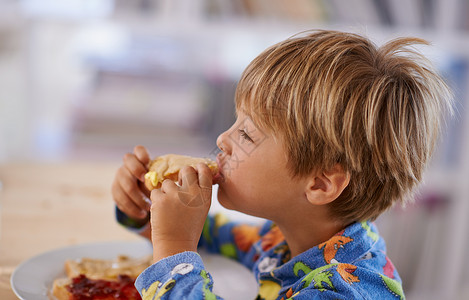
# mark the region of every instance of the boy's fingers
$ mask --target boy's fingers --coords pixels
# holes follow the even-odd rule
[[[139,161],[145,166],[146,166],[149,164],[150,160],[150,155],[145,147],[140,145],[138,145],[134,147],[134,151],[133,152]]]
[[[148,200],[150,199],[150,195],[151,191],[145,186],[145,182],[140,181],[140,182],[137,183],[140,190],[145,195]]]
[[[119,209],[130,217],[138,219],[142,219],[142,218],[146,217],[147,213],[145,210],[143,210],[134,203],[122,189],[113,189],[113,194],[116,204]]]
[[[130,153],[126,153],[128,154],[125,154],[123,160],[125,168],[127,168],[132,175],[136,178],[143,182],[145,180],[144,175],[146,174],[147,170],[146,165],[142,164],[142,163],[136,156],[136,155]]]
[[[152,203],[151,209],[153,210],[156,206],[154,206],[155,202],[162,197],[163,197],[164,193],[162,189],[162,188],[158,189],[153,189],[150,194],[150,198]]]
[[[120,189],[121,189],[125,192],[129,199],[137,205],[140,209],[145,210],[149,210],[149,204],[146,199],[145,195],[143,194],[133,176],[128,169],[122,168],[118,173],[117,181],[119,185]]]
[[[155,201],[158,196],[158,195],[162,193],[161,189],[155,189],[151,191],[150,194],[150,198],[152,202]]]
[[[200,163],[197,166],[198,180],[200,187],[205,188],[211,188],[212,184],[212,173],[208,166],[206,164]]]
[[[161,192],[166,193],[170,193],[177,190],[177,186],[172,180],[168,179],[167,179],[162,182],[161,191]]]
[[[179,177],[179,183],[182,184],[183,189],[184,188],[188,188],[199,185],[198,184],[198,175],[196,171],[193,167],[187,166],[180,170],[178,177]]]

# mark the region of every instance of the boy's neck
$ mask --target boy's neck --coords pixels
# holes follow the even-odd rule
[[[341,223],[335,221],[331,221],[331,217],[327,217],[327,213],[322,214],[317,209],[313,214],[306,215],[302,214],[301,216],[295,213],[296,217],[286,218],[282,218],[282,220],[274,220],[274,221],[283,234],[290,249],[291,257],[294,257],[319,244],[328,240],[337,233],[345,228]]]

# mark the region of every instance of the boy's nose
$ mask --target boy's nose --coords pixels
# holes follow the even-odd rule
[[[230,154],[230,147],[228,141],[229,139],[227,138],[229,129],[219,135],[216,141],[217,147],[223,152],[227,154]]]

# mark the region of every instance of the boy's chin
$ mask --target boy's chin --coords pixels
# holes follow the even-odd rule
[[[226,209],[232,209],[222,197],[218,197],[218,201],[221,206]]]
[[[219,203],[223,208],[231,210],[235,210],[235,209],[231,203],[227,198],[223,191],[220,190],[220,188],[218,189],[217,198]]]

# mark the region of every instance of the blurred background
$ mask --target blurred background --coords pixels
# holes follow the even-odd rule
[[[345,30],[366,35],[379,45],[392,38],[400,36],[416,36],[429,40],[433,45],[421,49],[436,65],[454,91],[456,102],[456,116],[449,120],[437,153],[415,202],[405,209],[395,208],[378,219],[381,232],[387,239],[389,255],[400,272],[409,299],[469,299],[469,264],[466,256],[468,247],[469,177],[469,141],[466,104],[469,99],[469,0],[463,0],[134,0],[0,0],[0,165],[18,162],[107,161],[119,163],[123,155],[139,143],[147,146],[153,155],[170,152],[211,157],[216,151],[215,140],[217,135],[228,128],[234,119],[233,98],[236,83],[247,64],[265,48],[303,30],[318,28]]]

